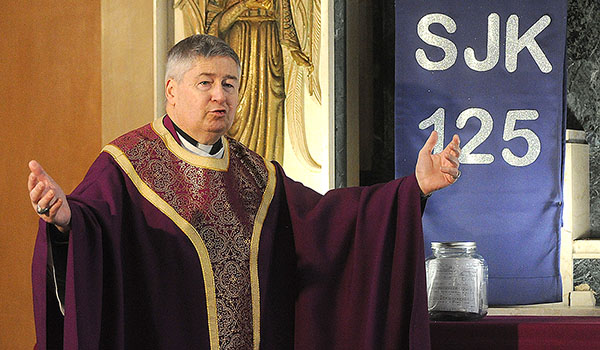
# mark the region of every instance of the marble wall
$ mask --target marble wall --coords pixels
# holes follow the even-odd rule
[[[574,259],[573,264],[573,286],[575,287],[583,284],[587,284],[595,294],[596,300],[596,306],[600,306],[600,295],[597,294],[600,289],[600,259]]]
[[[567,89],[567,105],[568,109],[567,126],[571,128],[585,130],[587,141],[590,146],[590,218],[593,237],[600,237],[600,80],[600,2],[596,0],[569,0],[567,26],[567,72],[568,76]]]

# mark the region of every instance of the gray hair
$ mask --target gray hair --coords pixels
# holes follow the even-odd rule
[[[219,38],[210,35],[198,34],[183,39],[170,49],[167,55],[167,60],[165,78],[165,82],[169,79],[173,79],[176,81],[180,81],[185,73],[191,69],[195,63],[198,57],[210,58],[213,57],[228,57],[234,60],[239,69],[241,67],[239,56],[226,42]]]

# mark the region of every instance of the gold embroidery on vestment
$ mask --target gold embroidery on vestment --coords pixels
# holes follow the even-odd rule
[[[266,216],[274,195],[276,182],[275,166],[270,162],[264,161],[268,172],[268,182],[262,197],[261,203],[255,218],[251,244],[250,268],[252,292],[252,305],[254,332],[253,336],[254,340],[254,349],[259,349],[260,341],[260,294],[258,270],[258,257],[260,237]]]
[[[258,271],[258,257],[262,228],[274,194],[276,179],[274,165],[248,151],[236,141],[223,138],[225,148],[223,160],[195,155],[181,147],[162,123],[162,118],[152,124],[152,128],[140,129],[139,134],[127,135],[121,142],[130,142],[131,147],[126,152],[114,145],[107,145],[104,150],[112,155],[138,189],[140,193],[175,223],[193,243],[199,258],[204,276],[211,349],[227,349],[258,348],[260,343],[260,293]],[[148,142],[162,141],[165,147],[144,148],[148,144],[135,142],[149,136]],[[237,155],[232,164],[229,159],[230,150]],[[152,134],[161,138],[152,140]],[[225,172],[232,172],[228,177]]]
[[[225,137],[221,137],[223,143],[224,153],[222,158],[204,157],[190,152],[177,143],[167,128],[164,126],[163,121],[164,117],[155,120],[151,125],[152,128],[157,135],[161,138],[168,149],[175,155],[182,160],[187,162],[194,166],[219,171],[226,171],[229,166],[229,142]]]
[[[202,239],[194,227],[182,217],[141,179],[137,173],[129,160],[122,150],[111,144],[104,146],[103,151],[112,155],[115,160],[123,170],[129,177],[138,190],[145,198],[174,222],[191,241],[198,255],[203,273],[205,289],[205,293],[207,300],[207,310],[208,324],[211,348],[215,350],[219,349],[219,343],[217,317],[216,297],[213,272],[207,248]]]

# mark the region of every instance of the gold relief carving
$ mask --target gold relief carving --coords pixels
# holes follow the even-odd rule
[[[182,11],[184,20],[184,34],[186,37],[195,34],[205,34],[204,29],[205,17],[206,13],[205,8],[205,4],[203,1],[185,0],[177,0],[174,4],[174,8],[178,8]]]
[[[295,154],[308,168],[317,169],[322,168],[310,154],[306,138],[306,128],[304,116],[305,86],[312,97],[321,104],[321,91],[318,75],[321,29],[320,0],[179,0],[173,5],[182,11],[185,23],[185,34],[207,33],[224,39],[239,54],[242,65],[242,79],[240,87],[240,101],[234,123],[228,134],[268,159],[283,162],[284,117],[287,121],[289,138]]]

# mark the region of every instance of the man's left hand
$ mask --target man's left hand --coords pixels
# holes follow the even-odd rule
[[[423,194],[427,195],[435,191],[453,184],[460,176],[459,164],[460,148],[460,140],[458,135],[454,135],[452,140],[443,151],[437,154],[432,154],[432,151],[437,141],[438,137],[437,132],[433,131],[419,153],[415,171],[416,179]]]

